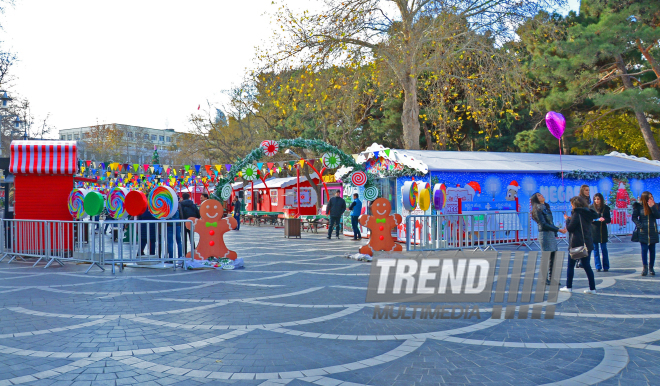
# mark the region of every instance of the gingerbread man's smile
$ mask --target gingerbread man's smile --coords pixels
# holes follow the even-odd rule
[[[387,210],[385,210],[381,212],[377,210],[376,209],[376,213],[381,216],[387,213]]]
[[[207,214],[206,217],[211,218],[209,219],[213,219],[220,213],[216,213],[216,214],[212,216]]]

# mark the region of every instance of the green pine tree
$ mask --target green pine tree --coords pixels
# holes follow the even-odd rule
[[[660,65],[657,58],[660,50],[660,27],[657,21],[660,16],[660,11],[657,0],[592,0],[582,6],[580,16],[570,13],[565,19],[556,15],[546,16],[542,27],[525,31],[527,38],[534,35],[536,44],[525,47],[531,56],[531,66],[543,87],[539,90],[545,94],[536,107],[541,110],[576,111],[576,105],[580,109],[573,117],[567,116],[568,125],[567,132],[574,126],[607,116],[611,113],[629,112],[634,114],[639,129],[652,158],[660,161],[660,151],[648,119],[660,117],[660,105],[656,102],[660,95]]]
[[[159,165],[160,165],[159,155],[157,149],[156,145],[154,148],[154,152],[152,156],[152,164]]]

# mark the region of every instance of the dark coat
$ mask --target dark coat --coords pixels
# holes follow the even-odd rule
[[[201,218],[198,206],[190,199],[184,199],[179,204],[179,210],[181,214],[183,219],[187,219],[191,217],[197,218]]]
[[[554,223],[553,216],[549,204],[545,203],[540,205],[539,204],[535,205],[533,209],[534,211],[533,218],[537,223],[539,232],[548,231],[552,232],[557,233],[559,229]]]
[[[326,212],[332,217],[341,217],[346,210],[346,204],[345,200],[341,197],[334,196],[336,197],[331,198],[327,205]]]
[[[241,212],[241,204],[240,200],[238,201],[231,202],[234,207],[233,211],[234,217],[239,216],[240,216]]]
[[[566,228],[569,233],[569,248],[573,248],[585,245],[589,251],[593,251],[593,241],[591,224],[598,215],[596,212],[588,208],[577,208],[573,210],[570,218],[566,222]]]
[[[596,208],[594,204],[589,207],[598,214],[598,218],[595,219],[592,224],[592,235],[594,243],[608,243],[608,233],[607,224],[611,223],[611,216],[610,207],[604,204],[599,212]],[[598,221],[599,217],[603,217],[605,221]]]
[[[636,202],[633,205],[633,209],[632,220],[640,231],[639,242],[646,244],[654,244],[659,242],[658,230],[656,220],[660,218],[660,213],[655,205],[650,207],[651,211],[649,216],[645,216],[642,204]]]
[[[149,224],[143,223],[140,224],[140,238],[143,240],[154,240],[157,238],[156,231],[156,226],[155,222],[157,219],[153,216],[149,210],[147,210],[137,218],[138,220],[149,221],[153,222]]]

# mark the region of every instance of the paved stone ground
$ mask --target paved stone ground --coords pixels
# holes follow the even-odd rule
[[[129,268],[114,275],[94,269],[88,276],[83,273],[87,266],[68,263],[65,267],[33,268],[26,262],[0,263],[0,386],[16,384],[35,385],[214,385],[226,384],[267,385],[400,385],[455,384],[483,385],[584,384],[660,384],[660,322],[658,277],[639,277],[638,244],[610,243],[612,269],[607,273],[597,273],[598,296],[581,293],[587,282],[582,270],[577,270],[575,293],[561,295],[554,320],[492,320],[488,312],[481,312],[481,319],[433,320],[424,319],[404,320],[373,319],[373,306],[364,302],[370,264],[344,259],[343,254],[356,251],[359,243],[347,239],[327,241],[323,235],[304,234],[300,240],[282,238],[282,229],[247,227],[227,235],[228,245],[246,259],[246,269],[233,271],[178,271]]]

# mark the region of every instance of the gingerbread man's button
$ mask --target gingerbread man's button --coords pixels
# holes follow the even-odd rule
[[[382,227],[381,225],[379,228],[380,231],[383,231],[384,229],[383,225]]]
[[[213,236],[214,234],[215,236],[215,231],[214,230],[210,230],[209,233],[209,235]]]
[[[215,244],[215,242],[213,241],[209,241],[209,245],[212,246],[216,245]]]

